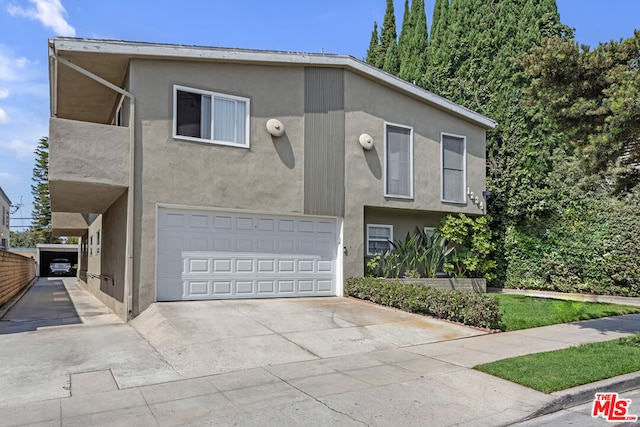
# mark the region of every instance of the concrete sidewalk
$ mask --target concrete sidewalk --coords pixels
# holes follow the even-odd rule
[[[155,304],[129,325],[120,321],[92,296],[66,278],[62,282],[76,313],[62,319],[80,318],[81,324],[40,328],[25,332],[0,334],[0,425],[134,425],[139,426],[209,425],[505,425],[517,422],[535,412],[569,400],[561,394],[548,395],[469,369],[477,364],[530,353],[558,349],[586,342],[608,340],[640,331],[640,315],[622,316],[513,332],[493,334],[343,298],[190,302]],[[633,375],[627,385],[640,378]]]

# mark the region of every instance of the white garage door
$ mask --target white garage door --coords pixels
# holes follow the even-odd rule
[[[338,224],[336,219],[301,216],[286,216],[184,209],[158,208],[156,285],[158,301],[213,299],[318,296],[336,295],[337,273]]]

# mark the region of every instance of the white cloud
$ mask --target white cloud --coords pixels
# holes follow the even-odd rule
[[[4,142],[0,141],[0,148],[13,152],[16,156],[20,158],[32,157],[36,146],[35,144],[28,144],[21,140],[17,139],[14,139],[9,142]]]
[[[27,59],[23,57],[19,58],[15,58],[6,55],[0,52],[0,80],[5,81],[16,81],[24,79],[24,73],[29,63]],[[8,96],[8,89],[6,92]]]
[[[0,182],[5,183],[16,183],[21,180],[16,176],[6,172],[0,172]]]
[[[9,117],[5,110],[4,109],[0,107],[0,124],[5,124],[9,123]]]
[[[8,89],[0,87],[0,99],[3,99],[8,97],[10,93],[10,91]]]
[[[35,6],[30,8],[25,9],[19,6],[11,5],[7,8],[10,15],[15,16],[21,16],[40,21],[45,27],[50,28],[58,35],[65,36],[75,36],[75,30],[67,21],[65,17],[66,11],[59,0],[28,0]]]

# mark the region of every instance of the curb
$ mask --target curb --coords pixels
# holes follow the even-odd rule
[[[640,388],[640,372],[635,372],[615,377],[557,392],[552,393],[551,396],[557,396],[555,399],[536,411],[518,422],[530,420],[562,410],[593,401],[596,393],[603,392],[616,392],[620,393]]]
[[[1,321],[4,317],[34,284],[38,281],[39,277],[37,275],[26,286],[9,300],[4,305],[0,306],[0,319]]]

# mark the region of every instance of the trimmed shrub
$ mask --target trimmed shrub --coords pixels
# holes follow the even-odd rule
[[[345,286],[345,295],[400,309],[404,311],[431,316],[437,318],[458,322],[466,325],[494,329],[498,329],[501,318],[498,299],[483,294],[437,289],[426,286],[365,277],[347,279]]]

